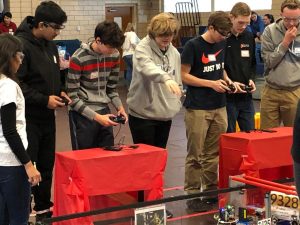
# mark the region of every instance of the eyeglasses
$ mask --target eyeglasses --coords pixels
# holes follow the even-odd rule
[[[21,63],[22,63],[22,62],[24,59],[25,55],[21,52],[20,53],[19,51],[15,53],[15,56],[18,56],[19,59]]]
[[[175,35],[173,32],[169,33],[170,32],[165,32],[167,33],[159,34],[158,37],[167,38]]]
[[[215,28],[216,31],[222,36],[226,38],[229,38],[231,36],[231,32],[229,31],[223,31]]]
[[[48,26],[52,28],[56,31],[59,31],[65,28],[65,25],[61,25],[54,23],[43,22],[46,27]]]
[[[300,19],[300,17],[294,18],[290,18],[283,16],[282,18],[284,22],[290,22],[299,23]]]

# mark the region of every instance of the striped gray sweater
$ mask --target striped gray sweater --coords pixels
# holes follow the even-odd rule
[[[66,83],[67,88],[67,92],[72,101],[70,108],[91,120],[93,120],[96,114],[96,112],[106,107],[111,102],[118,109],[122,104],[116,89],[119,77],[119,71],[120,55],[118,51],[108,56],[96,53],[90,48],[90,44],[82,44],[80,48],[71,57],[69,70]]]

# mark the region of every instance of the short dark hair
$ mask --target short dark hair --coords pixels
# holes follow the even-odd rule
[[[230,31],[232,27],[232,23],[228,13],[221,11],[217,11],[215,12],[210,14],[208,21],[208,27],[211,26],[212,26],[217,30]]]
[[[102,44],[103,43],[105,45],[109,45],[110,47],[117,48],[121,47],[125,39],[125,37],[122,31],[116,22],[106,20],[98,24],[95,29],[94,38],[96,39],[98,36],[100,39]]]
[[[12,71],[11,64],[11,59],[16,56],[16,52],[21,52],[23,48],[22,45],[21,41],[16,37],[12,35],[7,33],[4,33],[0,35],[0,53],[1,51],[0,58],[0,73],[5,75],[15,80],[15,77]]]
[[[66,14],[59,5],[52,1],[43,1],[45,2],[41,2],[39,6],[36,8],[35,13],[34,22],[33,26],[38,28],[38,24],[41,22],[55,23],[61,25],[67,21],[67,16]]]
[[[3,19],[6,15],[6,17],[12,18],[12,13],[8,11],[9,12],[5,12],[3,15]]]
[[[270,21],[270,23],[272,23],[276,20],[274,20],[274,16],[271,14],[266,14],[263,16],[267,17]]]

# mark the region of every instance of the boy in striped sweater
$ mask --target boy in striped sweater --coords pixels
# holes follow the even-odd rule
[[[125,111],[116,89],[119,76],[119,72],[120,54],[117,48],[121,47],[124,41],[124,36],[117,23],[106,21],[98,24],[95,30],[94,39],[91,43],[83,44],[72,56],[70,62],[70,66],[67,78],[67,91],[69,96],[72,100],[70,107],[69,116],[71,133],[72,145],[73,150],[115,145],[114,144],[113,130],[111,127],[118,124],[108,118],[112,115],[107,104],[111,102],[117,111],[117,115],[123,116],[127,120],[127,115]]]

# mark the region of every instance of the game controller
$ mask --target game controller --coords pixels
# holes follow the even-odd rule
[[[125,124],[126,118],[125,120],[125,116],[124,118],[121,114],[120,116],[117,116],[113,117],[115,116],[110,116],[109,119],[114,122],[117,123],[121,124]]]
[[[65,97],[64,96],[60,96],[61,100],[62,98],[61,102],[65,104],[66,107],[69,103],[69,100]]]
[[[234,92],[236,89],[234,85],[232,84],[234,83],[232,83],[228,85],[228,89],[229,88],[231,92]]]
[[[242,90],[248,92],[246,93],[251,93],[252,89],[253,88],[249,85],[246,85],[241,87]]]

